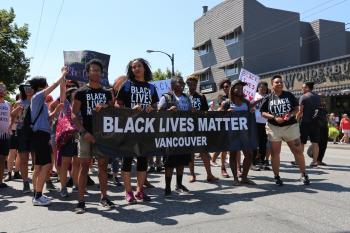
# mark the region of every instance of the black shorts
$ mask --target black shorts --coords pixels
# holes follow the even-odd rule
[[[316,122],[301,122],[300,125],[300,139],[302,144],[306,144],[308,139],[313,143],[319,143],[320,137],[320,127],[318,123]]]
[[[192,154],[179,154],[175,155],[168,155],[163,157],[163,162],[165,167],[173,167],[184,166],[188,166],[191,160]]]
[[[78,145],[74,138],[70,141],[60,148],[60,153],[62,157],[70,157],[77,156],[78,154]]]
[[[12,130],[12,134],[10,138],[10,142],[9,149],[18,149],[18,137],[17,132],[16,130]]]
[[[37,131],[33,133],[32,141],[33,151],[35,154],[35,160],[34,164],[37,165],[44,166],[44,165],[52,163],[51,156],[51,151],[50,138],[50,134],[46,132],[42,131]]]
[[[9,152],[9,139],[0,139],[0,156],[8,156]]]
[[[31,139],[26,135],[24,133],[20,128],[18,131],[17,129],[18,143],[18,151],[19,153],[26,152],[31,152],[32,148]]]

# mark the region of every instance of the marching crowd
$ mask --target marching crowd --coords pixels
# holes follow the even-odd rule
[[[65,79],[69,71],[67,67],[62,67],[60,78],[49,87],[44,77],[34,77],[25,83],[20,85],[16,103],[12,105],[4,100],[6,93],[6,86],[1,82],[0,87],[0,190],[9,186],[4,181],[5,160],[7,163],[7,175],[6,180],[23,179],[23,193],[33,193],[32,202],[34,206],[46,206],[51,204],[52,198],[42,194],[45,183],[47,189],[55,189],[50,179],[54,169],[58,173],[60,184],[60,194],[63,198],[69,196],[68,187],[72,187],[72,192],[77,192],[77,200],[76,213],[85,213],[85,202],[84,198],[87,188],[93,181],[89,176],[89,170],[95,161],[97,163],[99,184],[101,194],[100,205],[107,208],[113,208],[114,204],[107,195],[109,174],[108,167],[112,167],[114,183],[122,186],[117,174],[120,168],[125,192],[125,199],[128,204],[152,200],[145,192],[144,188],[153,186],[147,179],[147,172],[165,172],[165,186],[164,193],[167,198],[172,195],[171,183],[174,169],[176,170],[175,192],[186,193],[190,191],[182,183],[185,165],[190,169],[190,182],[196,182],[194,159],[194,153],[156,157],[139,156],[135,158],[128,156],[121,156],[114,159],[103,153],[95,146],[92,117],[93,113],[107,107],[126,108],[147,112],[156,111],[209,111],[214,109],[208,104],[205,96],[197,92],[198,77],[189,76],[185,81],[180,75],[171,78],[171,92],[165,94],[159,99],[155,86],[151,84],[152,74],[148,62],[140,57],[129,62],[126,75],[118,78],[111,89],[103,88],[100,83],[103,69],[102,63],[98,60],[93,59],[85,66],[89,82],[81,87],[77,81],[69,81]],[[311,139],[313,160],[310,166],[326,165],[322,160],[326,149],[328,136],[327,114],[321,97],[313,92],[313,83],[303,84],[304,95],[298,101],[292,93],[283,90],[283,76],[275,75],[271,80],[271,91],[267,82],[259,82],[254,101],[249,102],[244,98],[243,87],[247,84],[239,80],[231,81],[223,80],[220,86],[225,94],[221,96],[217,111],[254,111],[256,120],[258,148],[253,150],[247,145],[241,145],[241,151],[215,152],[211,156],[209,152],[199,154],[206,170],[208,182],[217,182],[218,178],[212,174],[211,166],[219,166],[216,161],[221,153],[221,177],[231,177],[226,170],[226,157],[229,156],[229,166],[233,175],[233,185],[255,185],[254,181],[248,178],[248,170],[270,170],[269,158],[271,155],[271,163],[276,185],[283,186],[283,181],[279,174],[281,145],[282,141],[286,142],[294,156],[293,164],[299,167],[301,184],[309,185],[310,181],[305,169],[304,148],[307,140]],[[135,193],[132,188],[131,179],[132,163],[135,163],[137,180]],[[55,88],[60,88],[60,96],[57,100],[50,99],[50,94]],[[28,174],[30,157],[31,157],[34,171],[30,182]],[[188,93],[183,92],[187,83]],[[242,153],[244,158],[241,166]]]

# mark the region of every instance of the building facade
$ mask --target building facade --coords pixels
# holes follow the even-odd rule
[[[203,6],[203,15],[194,22],[194,75],[200,76],[200,92],[208,94],[208,99],[214,99],[218,94],[218,84],[225,78],[232,80],[239,78],[240,69],[244,68],[256,74],[260,74],[289,67],[321,61],[350,54],[350,32],[346,31],[345,23],[323,20],[319,20],[309,23],[300,21],[300,14],[295,12],[269,8],[254,0],[226,0],[209,10]]]

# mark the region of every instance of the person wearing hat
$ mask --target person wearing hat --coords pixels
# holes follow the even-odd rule
[[[200,111],[208,111],[209,107],[205,96],[201,94],[199,94],[196,90],[198,82],[198,77],[194,76],[189,76],[186,81],[186,83],[189,89],[188,88],[189,93],[188,94],[192,104],[192,106],[195,110]],[[210,156],[208,152],[202,152],[204,153],[200,153],[200,157],[201,157],[205,168],[207,173],[207,181],[210,182],[215,182],[219,179],[213,175],[211,171],[210,162]],[[192,157],[189,166],[191,177],[189,182],[195,182],[196,178],[194,170],[194,154],[192,154]]]
[[[18,139],[18,152],[20,160],[20,172],[22,177],[23,183],[23,190],[22,188],[23,193],[27,193],[31,192],[29,180],[28,175],[28,169],[29,153],[32,151],[30,137],[24,133],[23,126],[24,120],[26,113],[29,109],[30,104],[34,91],[28,80],[27,82],[19,85],[20,99],[16,103],[13,108],[11,112],[11,118],[16,120],[17,124],[17,129],[16,127]],[[31,153],[32,157],[33,159],[33,155]],[[34,158],[33,163],[34,165]]]
[[[231,84],[229,95],[229,99],[223,103],[223,109],[227,111],[242,112],[249,112],[250,110],[256,103],[251,103],[244,98],[243,87],[248,84],[240,80],[234,80]],[[254,185],[255,183],[247,177],[252,163],[253,150],[247,145],[243,145],[241,149],[244,155],[243,166],[243,170],[241,180],[238,179],[238,166],[237,160],[239,151],[230,151],[230,155],[229,162],[232,173],[233,173],[234,181],[233,185],[236,186],[241,184],[245,184]]]
[[[305,162],[300,139],[300,132],[299,125],[296,120],[295,115],[298,112],[299,106],[297,99],[292,93],[283,90],[283,83],[281,75],[275,75],[271,78],[272,90],[271,94],[264,100],[261,108],[262,116],[268,119],[268,126],[267,131],[268,137],[271,142],[272,160],[272,168],[276,185],[282,186],[283,182],[279,175],[281,145],[283,140],[287,143],[298,164],[301,175],[300,180],[304,185],[309,185],[310,181],[305,169]]]
[[[64,143],[58,141],[59,138],[54,138],[56,139],[57,157],[61,157],[61,163],[59,169],[59,173],[61,186],[60,195],[65,198],[69,196],[67,188],[67,173],[70,166],[72,167],[71,172],[71,176],[72,182],[77,188],[78,182],[78,177],[79,163],[77,155],[78,155],[78,145],[76,141],[78,130],[76,133],[70,136]],[[74,85],[70,86],[66,84],[61,86],[60,93],[60,98],[59,100],[63,107],[60,112],[57,121],[57,125],[61,124],[61,121],[66,121],[68,118],[70,125],[74,127],[71,116],[72,110],[72,101],[74,97],[74,93],[78,90],[78,87]],[[62,135],[64,132],[57,132],[58,128],[56,128],[55,134]]]

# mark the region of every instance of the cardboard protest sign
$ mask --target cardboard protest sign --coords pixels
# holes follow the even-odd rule
[[[105,54],[93,51],[85,50],[81,51],[65,51],[63,52],[64,56],[64,65],[69,67],[69,73],[66,77],[66,79],[79,81],[87,83],[88,79],[85,68],[86,63],[93,59],[98,59],[102,62],[103,66],[103,71],[102,75],[101,84],[106,87],[109,87],[108,74],[108,67],[109,65],[110,55]]]
[[[248,84],[246,85],[245,85],[243,89],[245,96],[246,99],[250,101],[252,101],[254,98],[260,78],[256,75],[242,68],[240,74],[239,79]]]

